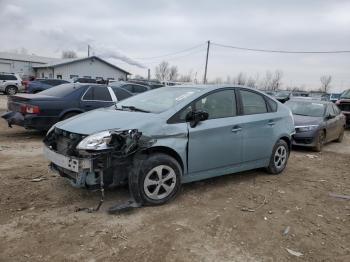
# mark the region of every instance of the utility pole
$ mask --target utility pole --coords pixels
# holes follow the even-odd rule
[[[88,57],[90,57],[90,45],[88,43]]]
[[[206,60],[205,67],[204,76],[203,83],[206,84],[207,80],[207,70],[208,62],[209,52],[210,44],[210,40],[208,40],[207,43],[207,47]]]
[[[150,81],[151,73],[149,68],[148,71],[148,78],[147,76],[148,81]]]

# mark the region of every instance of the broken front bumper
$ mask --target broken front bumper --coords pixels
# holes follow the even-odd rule
[[[65,156],[58,153],[57,153],[46,146],[44,146],[44,156],[49,160],[56,165],[60,167],[77,173],[82,172],[92,171],[92,160],[90,159],[83,159],[72,157]]]
[[[11,112],[7,112],[1,115],[1,117],[5,119],[8,123],[9,127],[13,127],[11,126],[14,125],[24,126],[24,117],[21,113],[17,112],[13,112],[9,111]]]
[[[100,182],[100,176],[94,171],[93,166],[93,160],[88,158],[78,158],[69,156],[65,156],[54,151],[46,146],[44,146],[43,152],[45,157],[51,162],[50,166],[52,171],[59,173],[60,176],[67,178],[74,187],[83,188],[87,187],[91,188],[95,188]]]

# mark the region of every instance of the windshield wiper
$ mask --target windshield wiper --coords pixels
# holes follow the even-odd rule
[[[115,108],[116,110],[120,110],[123,111],[123,109],[122,108],[118,108],[117,104],[115,104]]]
[[[134,106],[122,106],[123,109],[128,109],[132,111],[144,112],[145,113],[150,113],[150,111],[145,110],[138,108]]]

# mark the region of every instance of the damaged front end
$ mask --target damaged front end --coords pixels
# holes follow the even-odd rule
[[[150,147],[155,141],[145,136],[136,129],[122,131],[114,130],[105,131],[87,136],[70,132],[58,128],[54,128],[48,132],[44,140],[45,147],[44,152],[45,156],[51,161],[50,167],[62,176],[70,180],[71,184],[76,187],[84,187],[90,189],[97,189],[103,187],[115,187],[120,185],[127,184],[129,171],[132,166],[134,154]]]

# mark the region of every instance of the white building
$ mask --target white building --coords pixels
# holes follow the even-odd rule
[[[33,66],[42,65],[51,62],[55,60],[61,60],[52,58],[38,56],[32,55],[18,54],[14,53],[0,52],[0,72],[11,73],[16,73],[20,75],[21,76],[35,76],[35,71],[33,67]]]
[[[59,59],[36,56],[10,53],[0,52],[0,72],[12,73],[16,73],[22,76],[34,76],[38,78],[41,78],[70,80],[76,77],[80,77],[96,79],[102,79],[126,80],[130,73],[96,56],[72,59]]]
[[[70,80],[77,77],[89,78],[96,79],[100,79],[127,80],[127,76],[131,74],[130,73],[100,58],[96,56],[83,58],[73,59],[66,59],[45,64],[38,65],[32,66],[36,72],[36,77],[41,78],[53,78],[66,80]]]

